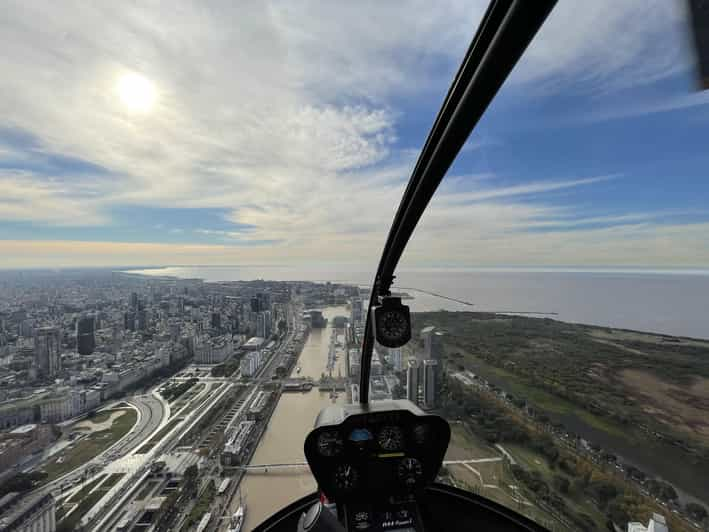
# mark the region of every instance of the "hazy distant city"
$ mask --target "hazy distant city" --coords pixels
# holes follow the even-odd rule
[[[213,521],[209,529],[236,527],[237,489],[281,393],[303,394],[316,387],[332,401],[359,401],[359,349],[366,311],[365,294],[353,285],[263,281],[207,283],[200,280],[141,276],[104,270],[4,272],[0,284],[0,473],[3,479],[0,524],[11,529],[26,521],[41,523],[37,530],[97,530],[186,529]],[[372,399],[405,397],[408,378],[409,399],[431,408],[435,405],[437,383],[431,358],[434,336],[429,334],[419,362],[403,363],[401,350],[377,350],[372,365]],[[312,330],[324,330],[328,323],[327,354],[320,362],[323,372],[301,371],[299,356]],[[339,308],[344,312],[327,319],[321,308]],[[304,429],[311,425],[315,411],[312,418],[302,420]]]

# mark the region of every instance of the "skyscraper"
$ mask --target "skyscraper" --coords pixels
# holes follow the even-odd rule
[[[442,343],[441,339],[442,333],[436,331],[435,326],[429,326],[421,329],[421,336],[424,342],[424,351],[421,357],[425,360],[437,360],[441,357],[442,351]]]
[[[76,323],[76,332],[77,352],[82,355],[90,355],[95,350],[95,320],[94,316],[81,316]]]
[[[354,298],[351,302],[351,323],[353,327],[363,321],[363,304],[361,298]]]
[[[415,404],[418,404],[419,373],[419,368],[418,361],[414,359],[410,359],[408,363],[406,381],[406,387],[407,399]]]
[[[143,331],[147,329],[148,317],[146,309],[141,309],[137,311],[136,320],[137,330]]]
[[[36,364],[41,375],[52,377],[58,373],[61,369],[60,346],[61,342],[60,331],[54,327],[43,327],[36,330],[34,339],[35,347],[35,358]]]
[[[134,312],[125,312],[124,315],[124,329],[130,331],[135,331],[135,323],[136,321]]]
[[[137,293],[133,292],[131,292],[129,300],[129,304],[130,308],[134,311],[138,309],[139,305],[139,297]]]
[[[423,360],[423,406],[426,408],[433,408],[436,406],[437,398],[436,394],[437,392],[437,374],[438,362],[435,360]]]
[[[271,307],[271,294],[267,292],[263,292],[256,295],[259,302],[259,311],[270,311]]]
[[[389,360],[394,370],[398,372],[403,369],[402,364],[402,356],[400,348],[389,348]]]

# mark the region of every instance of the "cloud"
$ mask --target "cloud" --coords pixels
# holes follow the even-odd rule
[[[615,120],[661,113],[685,110],[709,105],[709,92],[698,92],[690,94],[681,94],[669,98],[653,99],[626,104],[622,106],[608,107],[603,109],[587,111],[569,117],[568,123],[595,123],[610,120]]]
[[[5,126],[32,141],[0,144],[0,160],[12,159],[26,169],[0,171],[0,220],[55,225],[103,225],[110,240],[111,211],[120,207],[216,209],[233,228],[200,226],[182,233],[210,236],[223,244],[207,246],[75,242],[4,243],[3,265],[48,261],[53,252],[58,260],[108,264],[310,260],[314,259],[375,261],[418,153],[417,141],[401,133],[404,119],[424,111],[433,114],[488,2],[394,3],[217,1],[208,5],[194,1],[169,10],[157,4],[86,3],[57,4],[7,3],[0,24],[1,115]],[[683,22],[682,13],[664,1],[560,3],[509,82],[523,100],[530,87],[552,91],[578,83],[590,91],[614,90],[663,78],[686,67],[683,47],[672,38],[660,39],[669,26],[674,32]],[[550,192],[601,184],[608,176],[509,183],[491,173],[447,178],[417,237],[440,254],[462,262],[457,233],[505,249],[505,238],[537,257],[540,236],[527,234],[530,227],[551,229],[600,223],[589,215],[585,222],[562,207],[544,202]],[[116,89],[120,77],[135,71],[153,82],[157,96],[154,111],[136,114],[123,106]],[[504,139],[481,136],[466,142],[465,153],[473,155],[489,146],[504,146]],[[68,161],[85,163],[81,172],[61,173]],[[604,221],[624,227],[632,219],[619,216]],[[479,258],[478,249],[461,244],[471,261]]]
[[[93,202],[67,194],[63,186],[59,183],[44,179],[39,179],[35,176],[25,173],[4,171],[0,170],[0,219],[15,221],[25,221],[58,225],[75,226],[86,226],[101,225],[107,223],[108,219]]]
[[[517,66],[511,79],[512,83],[524,83],[534,90],[551,91],[570,86],[590,93],[605,92],[650,84],[689,69],[692,61],[688,46],[686,14],[681,3],[658,0],[625,0],[621,2],[610,0],[598,0],[591,2],[559,2]]]
[[[491,188],[469,192],[455,192],[442,195],[445,202],[454,205],[493,199],[500,198],[537,194],[599,183],[618,177],[610,175],[608,176],[600,176],[573,180],[559,181],[553,181],[531,182],[519,185]]]
[[[504,235],[487,231],[490,227],[476,224],[481,218],[476,218],[461,231],[444,240],[422,227],[404,254],[401,267],[422,266],[522,266],[583,265],[587,267],[620,266],[633,267],[651,265],[670,268],[703,266],[709,262],[709,248],[705,236],[709,230],[709,223],[673,225],[631,224],[570,232],[562,231],[541,233],[519,232]],[[342,263],[346,257],[366,268],[373,268],[374,262],[350,253],[358,247],[340,239],[336,242],[312,240],[296,245],[286,243],[285,247],[214,245],[63,241],[1,241],[5,258],[2,264],[3,268],[26,267],[29,263],[35,267],[212,264],[217,265],[282,264],[284,248],[288,254],[287,263],[293,265],[331,262]]]

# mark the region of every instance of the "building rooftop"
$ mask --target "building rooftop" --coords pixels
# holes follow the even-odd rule
[[[263,343],[264,342],[264,338],[260,337],[252,337],[245,343],[243,347],[247,348],[256,348],[260,347]]]
[[[35,424],[26,424],[28,425],[24,425],[17,427],[11,431],[10,430],[10,434],[26,434],[31,432],[38,426]]]

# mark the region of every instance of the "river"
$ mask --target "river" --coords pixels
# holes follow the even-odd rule
[[[307,393],[287,393],[283,394],[270,420],[267,428],[251,460],[251,464],[294,462],[304,462],[303,443],[308,432],[312,429],[316,416],[322,408],[333,404],[328,393],[319,391],[315,388]],[[244,531],[248,532],[277,510],[300,497],[316,490],[316,484],[307,467],[291,470],[272,470],[267,473],[256,472],[247,474],[240,485],[248,508]],[[349,315],[346,307],[329,307],[322,310],[329,321],[326,329],[312,329],[297,364],[301,367],[300,376],[309,376],[317,380],[325,370],[331,333],[332,317],[339,315]],[[333,376],[340,370],[344,376],[343,356],[337,360]],[[340,394],[337,402],[344,402],[346,395]],[[238,505],[238,496],[232,503]]]

